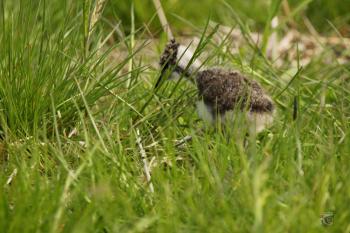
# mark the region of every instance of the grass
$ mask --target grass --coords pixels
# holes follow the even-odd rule
[[[53,1],[8,0],[0,2],[0,167],[0,232],[226,232],[350,232],[350,186],[349,175],[350,133],[349,64],[338,64],[334,58],[328,45],[324,45],[324,51],[304,67],[295,67],[287,59],[280,68],[264,56],[264,52],[247,37],[246,44],[236,53],[230,52],[230,38],[219,44],[214,42],[215,29],[204,15],[193,19],[187,8],[182,12],[168,3],[164,7],[167,14],[175,13],[178,17],[168,17],[175,33],[193,31],[201,35],[201,45],[196,55],[206,51],[210,54],[207,64],[224,66],[241,70],[260,82],[273,97],[278,109],[275,124],[266,132],[246,138],[244,124],[234,126],[229,133],[207,126],[197,118],[194,105],[196,89],[186,82],[174,83],[167,82],[154,91],[159,72],[147,48],[147,44],[136,41],[161,28],[157,27],[154,8],[144,8],[149,17],[139,19],[141,4],[136,1],[120,15],[127,2],[107,1],[105,16],[91,24],[91,16],[96,14],[94,1]],[[273,31],[269,26],[274,14],[289,22],[291,17],[297,17],[316,11],[308,1],[299,1],[292,16],[285,16],[275,0],[270,4],[259,2],[267,7],[256,9],[256,19],[245,20],[251,14],[246,5],[229,1],[218,6],[223,17],[219,22],[229,26],[238,25],[243,34],[248,36],[254,22],[267,38]],[[151,192],[145,176],[140,148],[144,149],[151,168],[151,182],[155,190]],[[328,11],[336,15],[333,32],[349,18],[340,14],[345,7],[334,5]],[[323,226],[320,221],[320,215],[326,212],[335,213],[333,225]],[[158,56],[166,41],[162,35],[153,52]],[[193,140],[182,146],[176,146],[176,141],[190,134]],[[276,30],[281,33],[290,29],[286,22]],[[203,1],[202,7],[190,2],[205,11],[212,1]],[[125,17],[117,29],[116,15]],[[330,34],[327,26],[320,33]],[[128,18],[134,19],[128,26]],[[330,15],[322,10],[319,14]]]

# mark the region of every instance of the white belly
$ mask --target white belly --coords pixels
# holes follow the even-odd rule
[[[255,128],[256,132],[258,133],[262,131],[267,127],[273,122],[273,113],[258,113],[246,112],[245,116],[248,123],[252,130],[253,129]],[[215,113],[212,108],[206,104],[205,104],[203,100],[199,100],[201,101],[197,101],[197,110],[199,117],[203,120],[208,123],[213,124],[215,123],[216,116],[214,115]],[[233,125],[235,119],[239,116],[236,115],[241,113],[239,112],[232,111],[228,111],[221,115],[221,122],[227,126],[230,124]]]
[[[206,122],[207,123],[213,124],[215,119],[215,116],[213,114],[212,108],[206,104],[205,104],[203,100],[199,100],[201,101],[197,101],[197,112],[200,118]]]
[[[273,120],[273,113],[254,113],[249,112],[247,115],[248,120],[251,124],[252,129],[256,128],[255,129],[257,133],[258,133],[262,131],[270,125],[272,124]]]

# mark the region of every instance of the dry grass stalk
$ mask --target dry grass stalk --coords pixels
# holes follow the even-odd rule
[[[94,9],[91,15],[89,26],[89,34],[91,33],[94,28],[95,24],[97,23],[99,19],[102,14],[103,10],[103,7],[106,1],[107,0],[96,0]]]
[[[187,142],[192,140],[192,136],[188,135],[183,138],[177,141],[176,142],[175,147],[179,147],[186,143]]]
[[[160,0],[153,0],[153,2],[157,11],[157,14],[162,25],[164,32],[166,32],[169,40],[173,38],[174,38],[168,22],[165,15],[164,11],[160,2]]]
[[[18,171],[17,168],[15,168],[8,179],[6,183],[6,185],[10,185],[11,184],[13,179],[17,174]]]
[[[151,181],[150,169],[148,164],[147,157],[146,153],[141,142],[141,139],[139,129],[137,129],[136,132],[136,136],[138,147],[139,147],[142,160],[143,164],[144,173],[146,177],[146,179],[149,185],[150,192],[153,193],[154,193],[154,189],[153,185]]]
[[[293,17],[290,17],[291,13],[290,7],[288,1],[289,0],[283,0],[282,3],[282,7],[284,12],[286,16],[290,18],[289,21],[290,24],[292,28],[297,28],[297,24],[296,23],[293,19]]]

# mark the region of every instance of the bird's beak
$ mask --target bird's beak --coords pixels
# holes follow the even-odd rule
[[[155,85],[155,89],[158,88],[161,82],[164,75],[164,74],[163,70],[162,70],[160,75]]]
[[[155,89],[158,88],[158,87],[161,83],[163,78],[165,75],[168,65],[166,64],[161,71],[160,75],[155,85]]]

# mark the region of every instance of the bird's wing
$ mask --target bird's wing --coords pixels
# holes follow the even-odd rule
[[[212,69],[199,72],[197,76],[197,83],[199,94],[207,104],[211,105],[218,112],[225,112],[229,110],[247,108],[247,110],[254,112],[271,112],[273,109],[273,105],[271,99],[265,94],[263,90],[257,82],[248,79],[239,73],[232,71],[228,71],[220,69]]]
[[[250,99],[250,111],[253,112],[259,113],[268,112],[273,112],[274,108],[273,102],[272,101],[270,97],[264,93],[263,89],[261,88],[259,84],[254,81],[251,84]]]
[[[199,94],[203,99],[206,103],[212,106],[219,112],[224,112],[230,110],[232,110],[237,107],[239,103],[243,103],[238,107],[244,106],[246,102],[247,98],[246,92],[248,88],[247,85],[247,80],[243,76],[236,72],[228,71],[217,69],[213,69],[209,70],[205,70],[198,73],[197,78],[197,83]]]

